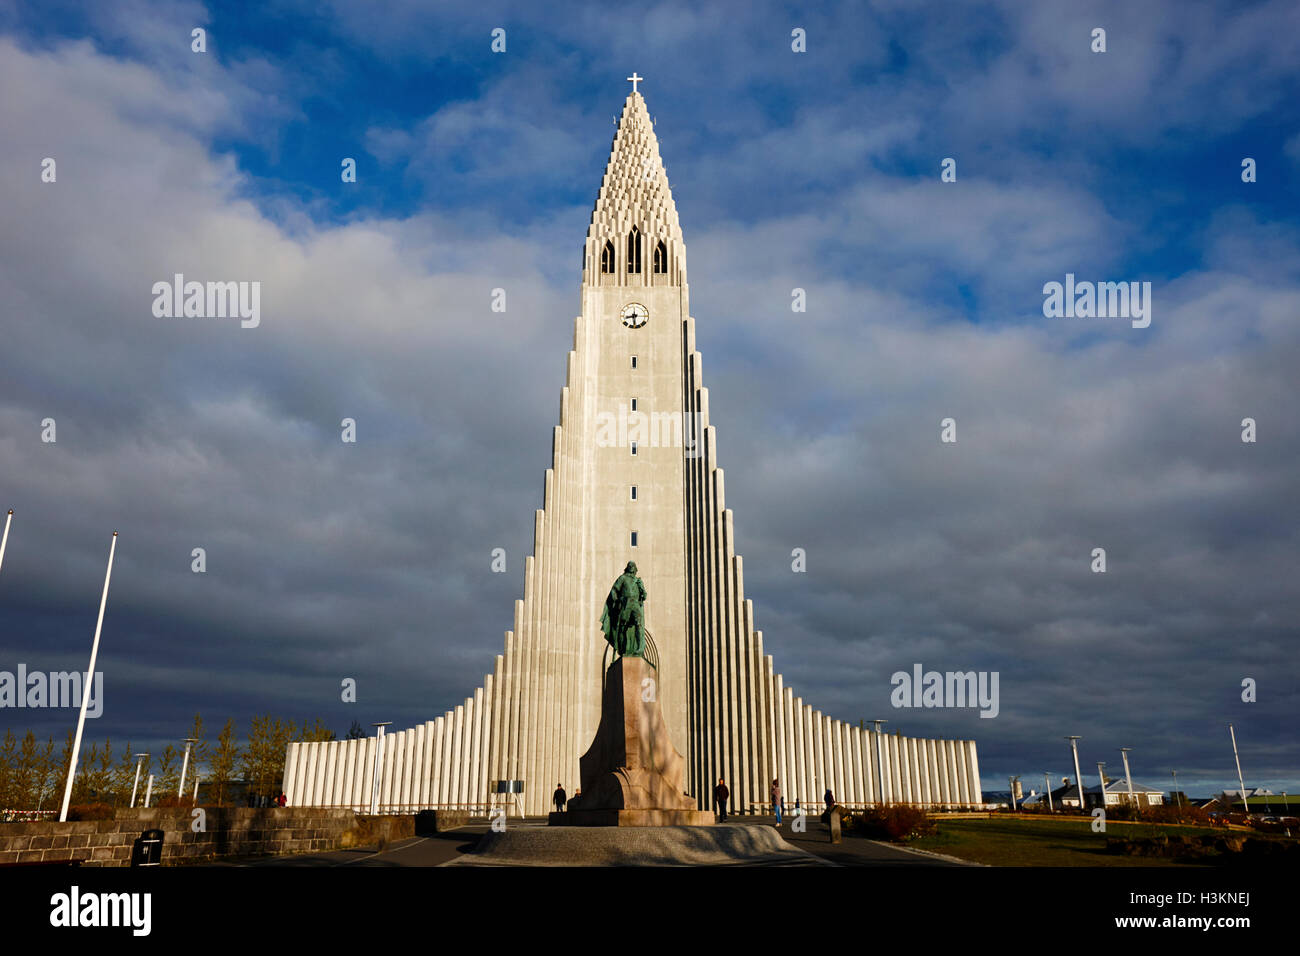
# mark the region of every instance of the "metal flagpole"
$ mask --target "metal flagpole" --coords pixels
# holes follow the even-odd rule
[[[114,530],[112,540],[97,622],[93,641],[89,667],[84,684],[82,699],[76,733],[67,776],[59,821],[66,822],[72,788],[78,761],[79,753],[94,675],[102,625],[106,604],[117,537],[117,532]]]
[[[185,779],[192,747],[197,742],[197,738],[185,738],[186,748],[184,754],[183,761],[178,789],[178,798],[183,797]]]
[[[13,514],[13,510],[11,508],[7,514],[3,536],[0,540],[0,568],[3,564],[3,560]]]
[[[1235,739],[1235,732],[1231,723],[1229,726],[1238,776],[1241,789],[1242,798],[1246,813],[1249,815],[1249,809],[1246,792],[1242,775],[1237,747]]]
[[[1074,764],[1076,772],[1076,781],[1080,805],[1080,812],[1087,814],[1086,805],[1084,797],[1083,787],[1077,749],[1077,740],[1081,739],[1078,735],[1074,735],[1064,738],[1071,741]]]
[[[138,787],[143,759],[150,755],[146,752],[136,754],[138,759],[130,804],[130,808],[134,808],[137,795]]]
[[[1130,800],[1130,805],[1136,810],[1137,805],[1132,783],[1130,769],[1127,755],[1131,748],[1120,748],[1122,754],[1127,784],[1128,793]]]

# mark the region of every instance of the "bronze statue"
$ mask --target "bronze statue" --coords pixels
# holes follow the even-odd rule
[[[606,600],[601,621],[601,628],[607,641],[621,657],[642,657],[645,645],[645,637],[643,604],[647,596],[645,586],[637,574],[637,568],[634,562],[629,561],[624,572],[614,583]]]

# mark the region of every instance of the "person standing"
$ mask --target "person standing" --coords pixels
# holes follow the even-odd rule
[[[727,801],[730,794],[723,778],[719,778],[718,784],[714,789],[714,798],[718,808],[718,822],[725,822],[727,815]]]
[[[780,826],[782,818],[782,812],[783,808],[779,780],[774,778],[770,790],[770,798],[773,806],[776,819],[776,826]]]
[[[557,813],[563,813],[567,802],[567,795],[561,783],[557,783],[557,787],[553,795],[553,800],[555,807]]]
[[[823,799],[825,807],[822,817],[823,821],[829,823],[831,813],[835,805],[835,798],[832,790],[828,787],[825,792]]]

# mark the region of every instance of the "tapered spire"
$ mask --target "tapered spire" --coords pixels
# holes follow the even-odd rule
[[[611,153],[595,204],[587,237],[584,281],[621,284],[651,281],[647,278],[655,273],[657,243],[663,242],[663,273],[672,276],[671,283],[685,282],[684,244],[678,216],[652,123],[642,94],[634,91],[627,96],[611,148]],[[634,271],[637,262],[629,253],[629,237],[635,227],[643,244],[641,268]],[[613,263],[604,252],[607,242],[613,251]]]

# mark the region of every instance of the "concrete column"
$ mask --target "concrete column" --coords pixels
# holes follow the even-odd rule
[[[332,741],[331,748],[335,754],[334,776],[330,804],[337,806],[344,804],[346,800],[344,787],[347,773],[346,750],[346,741]]]
[[[813,770],[815,778],[812,799],[820,803],[828,781],[826,772],[825,745],[823,730],[822,712],[811,709],[811,738],[813,742],[813,753],[814,757]]]
[[[449,710],[441,717],[443,723],[442,748],[440,771],[440,803],[447,807],[454,802],[451,783],[454,760],[453,746],[454,728],[454,711]]]
[[[406,812],[413,812],[411,808],[419,804],[419,784],[421,773],[421,760],[423,753],[423,743],[421,739],[423,728],[422,724],[406,731],[405,781],[403,802],[406,806]]]
[[[983,804],[982,785],[980,780],[976,741],[968,741],[968,758],[973,800],[975,804]]]
[[[899,750],[900,780],[902,784],[902,794],[901,799],[908,804],[915,802],[912,789],[912,765],[908,746],[909,738],[898,736],[895,739]]]
[[[504,720],[502,715],[507,708],[502,696],[505,691],[505,664],[504,655],[497,655],[495,659],[495,672],[490,713],[492,726],[489,754],[485,775],[486,784],[485,793],[492,791],[495,780],[505,778],[503,751]]]
[[[360,756],[359,791],[362,797],[359,801],[363,806],[363,812],[368,814],[371,801],[371,796],[375,756],[375,737],[368,737],[362,739],[362,751]]]
[[[411,782],[410,789],[410,803],[413,809],[417,810],[423,806],[425,801],[423,793],[427,779],[426,735],[426,723],[419,723],[412,729],[413,745]]]
[[[288,746],[287,750],[284,779],[284,790],[288,799],[288,806],[299,806],[296,791],[300,777],[297,767],[299,743],[291,742]]]
[[[289,806],[301,805],[298,793],[302,776],[299,764],[300,745],[296,743],[290,743],[287,750],[284,790],[287,796]]]
[[[927,748],[927,740],[920,738],[917,742],[917,757],[918,785],[922,806],[928,806],[932,801],[932,794],[930,785],[929,764],[929,758]]]
[[[475,744],[475,729],[477,725],[477,714],[475,706],[475,698],[471,697],[465,700],[465,721],[463,751],[461,760],[462,770],[460,789],[460,802],[465,805],[469,802],[472,791],[471,782],[476,772],[474,748]]]
[[[867,779],[864,773],[862,732],[860,727],[852,726],[850,730],[850,743],[855,784],[855,801],[859,803],[866,803],[871,799],[867,784]]]
[[[936,756],[938,763],[941,804],[946,807],[953,802],[953,792],[951,784],[947,754],[947,742],[943,740],[936,740]]]
[[[791,687],[786,689],[790,708],[790,723],[793,761],[790,770],[790,803],[792,808],[796,797],[806,801],[807,788],[806,777],[806,752],[803,728],[803,706],[801,698],[794,696]]]
[[[832,732],[832,739],[834,747],[836,787],[834,793],[838,801],[846,801],[848,792],[848,778],[845,772],[844,759],[844,726],[842,722],[837,720],[832,720],[830,725]]]
[[[793,797],[797,790],[799,782],[798,777],[799,757],[797,745],[797,731],[795,719],[795,708],[792,688],[784,687],[782,700],[783,708],[783,723],[785,743],[785,758],[784,775],[781,781],[781,785],[788,804],[793,805]]]
[[[429,803],[436,807],[443,799],[442,779],[444,723],[442,716],[432,720],[430,734],[432,747]]]
[[[353,761],[354,741],[350,739],[345,739],[337,742],[338,754],[338,764],[336,793],[334,803],[345,808],[350,804],[350,789],[354,770]]]
[[[313,806],[323,806],[326,802],[326,765],[328,757],[328,753],[323,742],[312,743],[316,756],[314,767],[314,795]]]
[[[767,668],[767,659],[763,652],[762,632],[754,629],[750,660],[754,683],[754,753],[756,761],[755,778],[755,803],[761,805],[769,802],[769,789],[774,772],[775,732],[771,702],[771,683]],[[752,625],[752,602],[746,601],[747,615]]]
[[[352,809],[359,812],[364,808],[368,812],[369,800],[369,779],[366,775],[366,765],[367,745],[366,738],[353,739],[353,743],[351,759],[352,763],[352,782],[349,800]]]
[[[536,584],[536,567],[534,555],[525,557],[525,576],[524,597],[516,630],[520,638],[521,662],[521,700],[519,778],[527,780],[527,789],[523,797],[524,813],[532,813],[532,790],[536,785],[536,715],[539,661],[534,616]],[[454,746],[458,755],[458,740]]]
[[[852,743],[852,735],[853,727],[847,721],[838,721],[840,748],[843,760],[843,796],[837,793],[837,797],[844,803],[858,803],[856,777],[854,769]]]
[[[355,741],[348,738],[337,743],[339,753],[338,759],[337,783],[334,804],[346,807],[351,803],[351,789],[353,770],[353,754]]]
[[[301,802],[301,806],[313,806],[315,797],[314,788],[315,775],[314,770],[315,753],[313,744],[304,742],[299,744],[300,748],[301,773],[303,777]]]
[[[955,759],[957,766],[961,802],[967,806],[973,803],[968,775],[968,766],[966,758],[964,741],[954,741]]]
[[[927,747],[928,771],[930,779],[931,793],[931,802],[937,805],[942,803],[942,793],[939,766],[939,748],[936,740],[930,739],[926,741]]]
[[[516,767],[516,753],[518,710],[518,663],[513,632],[507,632],[505,663],[505,678],[506,684],[501,698],[503,731],[503,740],[500,765],[498,771],[502,779],[514,779]]]
[[[391,784],[389,792],[390,813],[404,802],[402,788],[404,780],[405,732],[401,731],[385,736],[385,747],[391,749],[392,759],[385,762],[389,764],[391,776]]]
[[[394,809],[401,808],[405,805],[408,793],[406,789],[408,776],[407,770],[408,738],[408,731],[400,731],[391,735],[385,734],[385,747],[393,747],[393,762],[392,769],[393,777],[391,799]]]
[[[949,779],[953,802],[961,803],[960,783],[958,772],[956,754],[956,741],[949,740],[945,742],[947,759],[949,767]]]
[[[494,677],[490,674],[484,676],[483,695],[483,704],[481,726],[480,760],[478,774],[475,783],[475,795],[473,799],[484,806],[488,800],[489,757],[491,750],[491,742],[492,722],[495,702],[493,698]]]
[[[789,784],[787,766],[787,745],[788,741],[785,716],[785,693],[782,676],[775,673],[773,658],[769,655],[766,659],[766,666],[771,684],[771,697],[773,712],[774,744],[774,764],[772,776],[777,778],[784,794]]]
[[[421,768],[417,798],[419,806],[423,809],[429,806],[432,800],[431,793],[431,783],[434,766],[433,761],[433,721],[427,721],[420,725],[421,756],[420,764]]]
[[[464,725],[464,704],[458,704],[453,713],[452,746],[450,768],[450,798],[452,803],[460,803],[461,790],[460,785],[462,774],[462,744]]]

